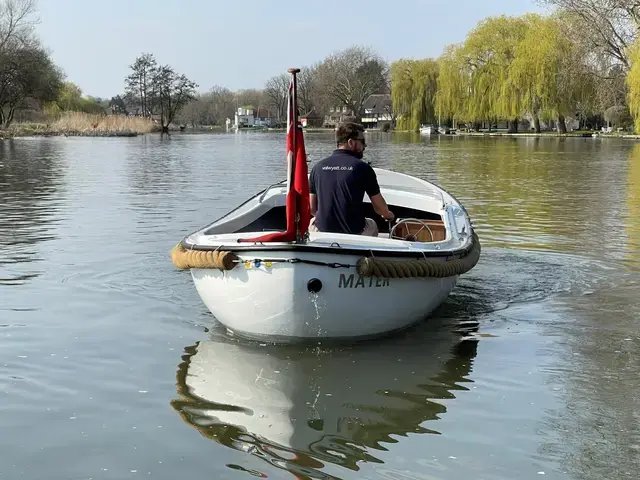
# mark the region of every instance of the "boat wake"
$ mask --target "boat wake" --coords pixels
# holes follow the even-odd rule
[[[574,255],[535,251],[499,248],[485,248],[481,260],[473,271],[460,278],[456,288],[440,308],[434,313],[435,317],[463,320],[473,319],[483,324],[484,318],[491,319],[496,313],[525,304],[550,302],[565,296],[579,296],[592,294],[602,289],[614,288],[624,282],[629,274],[619,265]]]

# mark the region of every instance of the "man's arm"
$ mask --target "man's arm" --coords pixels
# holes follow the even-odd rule
[[[373,208],[375,212],[383,217],[388,220],[394,220],[395,216],[388,208],[387,204],[384,198],[381,193],[376,194],[370,197]]]
[[[396,217],[388,208],[386,201],[380,192],[379,183],[378,185],[377,177],[373,168],[367,165],[368,176],[366,190],[367,193],[370,198],[374,211],[387,220],[392,220]]]
[[[309,177],[309,188],[310,196],[309,194],[310,206],[310,210],[311,216],[315,216],[317,211],[317,194],[315,180],[316,170],[314,166],[311,171]]]
[[[315,216],[317,211],[317,198],[316,194],[310,194],[309,198],[310,200],[310,211],[312,216]]]

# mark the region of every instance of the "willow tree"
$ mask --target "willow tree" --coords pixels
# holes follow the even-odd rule
[[[517,131],[517,123],[521,110],[523,93],[519,85],[508,81],[509,69],[515,58],[517,46],[526,35],[529,25],[527,17],[510,17],[509,16],[490,17],[482,21],[469,33],[465,42],[460,46],[451,48],[443,55],[437,99],[438,111],[455,115],[470,122],[493,121],[499,118],[509,119],[510,131]],[[458,105],[455,96],[463,94],[464,105]]]
[[[557,121],[558,129],[562,134],[566,132],[565,116],[576,112],[580,103],[585,103],[590,76],[585,71],[584,53],[563,33],[563,25],[558,17],[544,17],[537,15],[528,15],[529,27],[524,37],[517,45],[515,58],[509,69],[509,82],[521,90],[520,109],[532,116],[536,133],[540,132],[540,116]]]
[[[553,118],[557,119],[559,132],[566,132],[565,116],[579,114],[587,116],[593,113],[598,107],[597,103],[598,91],[601,87],[601,78],[598,74],[598,67],[592,62],[592,53],[587,44],[567,34],[573,21],[572,16],[562,12],[549,18],[548,24],[553,40],[548,42],[548,53],[555,63],[556,74],[553,79],[553,87],[549,89],[555,94],[555,99],[549,95],[549,99],[544,108]]]
[[[629,109],[634,121],[636,132],[640,132],[640,39],[637,39],[629,50],[629,61],[630,67],[627,77],[628,95]]]
[[[391,87],[393,110],[398,116],[398,128],[402,130],[418,130],[421,124],[435,122],[435,96],[437,92],[438,64],[434,59],[412,60],[401,59],[391,64]]]
[[[469,115],[468,107],[470,104],[469,96],[471,91],[470,80],[470,66],[465,62],[461,52],[463,47],[456,45],[450,45],[445,48],[444,54],[438,59],[439,70],[438,81],[438,87],[435,99],[435,104],[436,114],[442,118],[450,118],[456,121],[474,121],[473,115]]]
[[[465,47],[473,62],[481,66],[473,75],[471,80],[477,84],[477,90],[486,92],[488,99],[489,113],[492,117],[509,119],[509,132],[517,132],[518,117],[523,113],[522,108],[523,90],[520,85],[509,81],[509,72],[513,63],[516,58],[518,46],[528,33],[530,26],[529,16],[514,17],[503,16],[497,17],[491,17],[482,22],[468,37]]]

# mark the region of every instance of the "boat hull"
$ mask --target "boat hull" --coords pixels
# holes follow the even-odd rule
[[[456,285],[458,276],[439,278],[385,278],[362,276],[358,275],[355,265],[360,257],[348,255],[342,256],[298,252],[295,263],[290,263],[293,254],[271,252],[268,258],[281,260],[241,263],[232,270],[225,271],[214,269],[192,269],[191,273],[198,295],[216,319],[231,331],[244,337],[281,343],[294,343],[313,340],[354,339],[375,337],[408,327],[423,320],[446,299]],[[321,264],[335,262],[352,267],[333,267]],[[247,255],[242,257],[254,259],[260,255]]]

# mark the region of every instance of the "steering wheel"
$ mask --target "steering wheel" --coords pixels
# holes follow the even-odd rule
[[[414,218],[409,218],[407,219],[403,219],[398,221],[392,228],[389,235],[391,239],[392,238],[402,239],[408,241],[416,241],[417,237],[420,232],[426,228],[429,231],[431,239],[430,241],[434,241],[433,233],[429,226],[422,220]],[[422,226],[416,233],[410,234],[403,238],[395,236],[395,232],[398,226],[402,224],[409,224],[412,223],[416,223]]]

